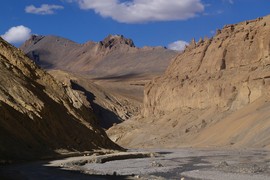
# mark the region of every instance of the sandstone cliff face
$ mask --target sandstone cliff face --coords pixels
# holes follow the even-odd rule
[[[0,132],[0,159],[25,159],[40,158],[48,155],[52,156],[57,155],[57,150],[76,151],[83,151],[102,148],[111,149],[120,149],[120,147],[111,142],[103,130],[98,127],[90,106],[83,105],[84,96],[68,87],[56,82],[53,77],[38,67],[30,60],[25,56],[23,52],[10,45],[2,39],[0,39]]]
[[[222,30],[217,32],[216,36],[211,39],[202,40],[195,44],[191,44],[186,50],[175,59],[166,71],[165,75],[152,81],[145,89],[145,101],[144,99],[145,108],[144,115],[146,116],[162,114],[176,110],[180,108],[201,109],[216,107],[222,111],[229,110],[236,110],[248,104],[253,102],[258,98],[264,95],[268,94],[269,80],[270,70],[269,72],[270,60],[270,16],[253,21],[249,21],[234,25],[225,26]]]
[[[155,147],[208,146],[245,147],[252,147],[259,148],[266,147],[270,148],[270,141],[269,134],[270,128],[269,119],[270,97],[269,93],[270,81],[270,16],[233,25],[229,25],[218,31],[214,38],[201,40],[195,44],[194,40],[185,51],[177,56],[172,62],[163,76],[156,78],[145,86],[144,107],[142,117],[122,124],[112,128],[108,132],[110,137],[123,146],[136,147]]]

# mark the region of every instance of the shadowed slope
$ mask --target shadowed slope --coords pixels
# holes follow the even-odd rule
[[[122,149],[110,141],[104,131],[98,127],[94,116],[90,106],[85,106],[82,102],[85,97],[79,93],[73,90],[69,87],[56,82],[53,77],[39,68],[19,50],[0,39],[0,132],[0,159],[23,159],[40,158],[46,156],[55,156],[60,151],[83,151],[103,148],[106,149]]]
[[[57,79],[62,82],[63,73],[65,79],[69,85],[70,83],[68,79],[76,78],[76,83],[80,88],[81,92],[92,96],[95,98],[88,98],[89,102],[92,106],[100,124],[105,128],[111,127],[114,123],[118,123],[130,118],[139,114],[143,99],[143,87],[145,83],[164,72],[171,60],[177,53],[177,52],[160,47],[151,47],[137,48],[131,39],[128,39],[120,35],[110,35],[98,43],[90,41],[84,44],[79,44],[63,38],[54,36],[33,36],[22,45],[21,49],[40,66],[45,68]]]

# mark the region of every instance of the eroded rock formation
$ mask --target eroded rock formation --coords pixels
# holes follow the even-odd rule
[[[270,65],[270,33],[269,29],[270,25],[270,17],[265,17],[254,21],[250,21],[234,25],[225,26],[217,35],[210,39],[196,43],[193,47],[187,47],[184,53],[180,54],[172,63],[166,71],[165,75],[152,81],[145,89],[145,107],[144,116],[156,115],[174,111],[180,108],[203,109],[212,107],[216,107],[222,111],[229,110],[237,110],[248,104],[253,102],[258,98],[268,93],[269,82],[268,81],[270,73],[268,70]]]

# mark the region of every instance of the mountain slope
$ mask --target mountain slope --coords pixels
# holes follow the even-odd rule
[[[62,77],[70,83],[67,78],[76,79],[76,85],[71,87],[76,88],[76,87],[84,91],[84,93],[90,95],[87,99],[92,106],[95,114],[103,128],[108,128],[115,124],[123,121],[131,117],[138,115],[142,106],[143,98],[143,87],[145,83],[150,81],[154,77],[163,73],[169,64],[171,60],[177,53],[177,52],[160,47],[151,47],[137,48],[131,39],[128,39],[120,35],[110,35],[98,43],[90,41],[84,44],[78,44],[72,41],[60,37],[52,36],[36,36],[34,35],[22,45],[21,49],[40,66],[45,68],[57,79],[62,82]]]
[[[166,69],[172,57],[176,55],[176,52],[160,47],[153,47],[136,48],[132,40],[119,35],[110,35],[98,43],[90,41],[84,44],[79,44],[63,38],[54,36],[33,36],[20,47],[30,58],[35,60],[36,63],[47,69],[59,69],[79,73],[90,74],[94,77],[101,77],[116,76],[129,75],[161,73]]]
[[[243,22],[238,24],[225,26],[222,30],[218,30],[216,35],[211,39],[200,40],[198,43],[193,42],[184,52],[176,57],[163,76],[157,78],[149,83],[145,88],[144,109],[143,118],[133,122],[128,122],[117,127],[112,128],[109,132],[113,139],[117,139],[120,144],[132,146],[149,146],[153,147],[162,146],[170,147],[187,146],[223,146],[246,147],[270,147],[270,140],[268,136],[270,130],[268,109],[270,100],[269,93],[270,61],[270,16],[259,18],[255,20]],[[150,137],[142,141],[142,137]]]
[[[49,73],[54,77],[61,82],[65,83],[73,89],[79,91],[84,94],[87,98],[85,104],[89,104],[90,103],[94,113],[100,126],[107,129],[115,124],[120,123],[125,120],[129,119],[130,117],[135,116],[139,114],[140,107],[142,103],[142,100],[140,101],[120,95],[119,90],[117,93],[113,92],[112,88],[108,89],[96,84],[95,81],[89,79],[82,76],[66,72],[59,70],[50,70]],[[115,82],[110,82],[106,81],[106,86],[112,86],[116,84]],[[129,90],[128,93],[131,94],[131,90]],[[133,86],[132,90],[136,89]],[[120,82],[123,84],[123,81]]]
[[[85,97],[78,92],[74,91],[69,87],[61,84],[54,80],[54,78],[38,67],[18,49],[10,45],[2,39],[0,39],[0,132],[0,159],[27,159],[40,158],[46,156],[53,156],[58,155],[58,150],[67,151],[83,151],[97,149],[122,149],[110,141],[104,131],[98,127],[90,106],[86,106],[82,103]]]

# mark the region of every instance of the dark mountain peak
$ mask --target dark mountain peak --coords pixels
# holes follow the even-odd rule
[[[34,41],[38,41],[45,37],[46,36],[40,35],[31,35],[30,40]]]
[[[34,44],[35,44],[45,37],[46,36],[38,35],[31,35],[31,37],[27,40],[29,41]]]
[[[104,39],[105,40],[99,42],[102,46],[106,48],[110,48],[111,49],[113,47],[121,45],[127,45],[131,47],[135,47],[133,40],[131,39],[126,38],[122,35],[110,35],[108,36]]]
[[[38,35],[31,35],[30,38],[23,43],[20,48],[23,49],[27,47],[29,47],[36,44],[46,36]]]

